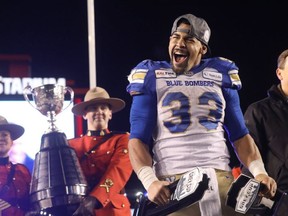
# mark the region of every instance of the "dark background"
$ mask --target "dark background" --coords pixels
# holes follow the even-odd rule
[[[168,58],[167,52],[168,40],[172,24],[175,18],[184,13],[192,13],[206,19],[212,31],[210,42],[213,56],[221,56],[234,60],[240,69],[239,73],[244,87],[239,92],[243,110],[252,102],[266,96],[266,91],[277,79],[275,75],[276,61],[279,53],[288,47],[287,11],[285,5],[274,2],[257,4],[252,6],[246,2],[226,4],[220,1],[212,4],[205,1],[179,0],[170,2],[155,0],[137,1],[95,0],[95,20],[97,85],[106,88],[112,97],[120,97],[128,103],[123,113],[114,115],[114,119],[121,120],[111,122],[111,126],[125,130],[129,129],[128,117],[131,98],[125,90],[128,83],[127,76],[132,68],[140,61],[147,58],[158,60]],[[1,0],[0,7],[0,54],[28,54],[32,57],[31,68],[33,77],[64,77],[68,80],[74,80],[76,88],[89,88],[89,80],[88,31],[87,22],[87,0],[55,0],[49,1],[23,0]]]
[[[287,7],[275,1],[251,5],[242,1],[225,3],[221,1],[195,1],[191,0],[163,1],[137,1],[95,0],[95,25],[96,47],[97,84],[109,91],[111,97],[120,97],[127,102],[126,108],[113,116],[113,120],[110,124],[110,130],[124,130],[129,131],[129,110],[131,99],[125,89],[128,83],[127,76],[132,68],[140,61],[147,58],[157,60],[168,59],[167,49],[170,31],[174,19],[183,14],[190,13],[204,18],[208,23],[212,31],[211,38],[209,42],[213,56],[221,56],[233,60],[240,68],[239,72],[243,87],[239,92],[243,111],[253,102],[266,96],[267,89],[274,83],[278,82],[275,73],[277,56],[284,50],[288,48]],[[87,13],[87,0],[54,0],[50,1],[22,0],[0,0],[0,54],[27,54],[32,57],[31,68],[33,77],[64,77],[68,80],[75,80],[75,88],[89,88],[89,67]],[[133,188],[137,185],[137,181],[131,181],[128,187]]]

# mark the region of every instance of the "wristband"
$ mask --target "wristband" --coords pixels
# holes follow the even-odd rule
[[[155,181],[159,181],[154,172],[152,168],[152,167],[147,166],[143,166],[142,169],[141,167],[137,173],[138,178],[142,183],[144,187],[146,190],[147,191],[151,184]]]
[[[248,168],[252,175],[255,177],[260,174],[264,174],[268,175],[265,169],[264,164],[262,161],[263,160],[258,159],[256,160],[255,160],[250,163]]]

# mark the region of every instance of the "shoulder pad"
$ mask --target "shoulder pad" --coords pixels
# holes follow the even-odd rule
[[[219,57],[220,60],[225,61],[231,63],[235,62],[231,60],[224,57]]]

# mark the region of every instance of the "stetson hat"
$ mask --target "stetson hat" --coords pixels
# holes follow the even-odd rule
[[[112,113],[115,113],[121,110],[125,107],[125,102],[122,100],[118,98],[110,98],[109,94],[108,93],[104,88],[99,87],[95,87],[89,90],[88,90],[84,98],[84,102],[81,102],[73,106],[72,111],[75,115],[83,116],[85,113],[86,108],[90,105],[101,104],[109,104],[111,107]]]
[[[10,137],[11,135],[12,140],[15,140],[22,136],[25,130],[24,129],[22,126],[16,124],[10,123],[2,116],[0,116],[0,131],[4,131],[2,130],[9,131],[10,133]]]

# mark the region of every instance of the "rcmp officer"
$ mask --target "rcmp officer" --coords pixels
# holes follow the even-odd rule
[[[24,216],[28,212],[29,208],[29,190],[31,178],[31,175],[28,169],[25,165],[18,163],[12,163],[9,158],[8,154],[13,144],[13,141],[17,139],[22,136],[24,132],[24,128],[19,125],[10,123],[2,116],[0,116],[0,216]]]
[[[106,90],[100,87],[96,87],[89,90],[84,97],[84,102],[78,103],[72,108],[72,112],[76,115],[81,116],[87,121],[87,133],[81,137],[68,140],[70,146],[74,148],[87,181],[89,189],[88,195],[83,201],[72,216],[88,216],[92,215],[103,216],[127,216],[131,215],[130,204],[128,199],[124,194],[124,188],[132,173],[132,167],[130,163],[128,151],[128,145],[129,133],[116,132],[108,130],[108,123],[112,118],[112,114],[122,110],[125,106],[125,102],[117,98],[111,98]]]

